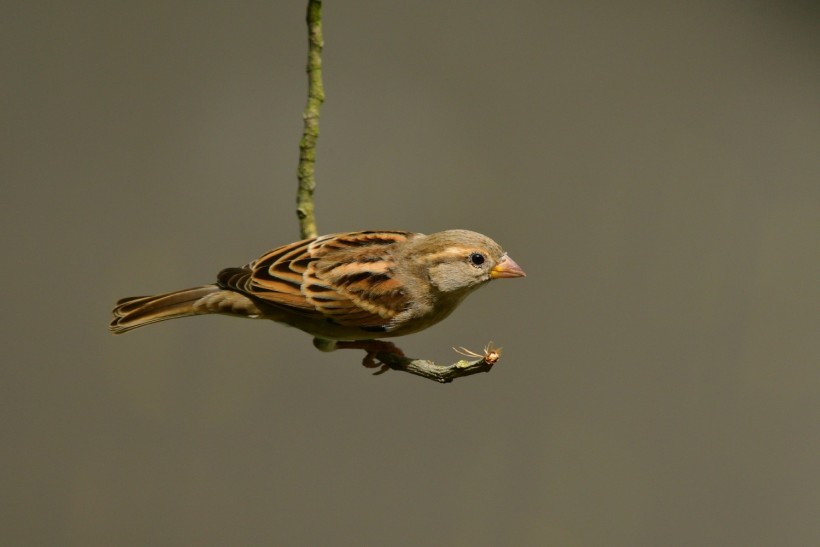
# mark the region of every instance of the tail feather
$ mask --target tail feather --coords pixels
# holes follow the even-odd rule
[[[119,300],[113,311],[114,317],[109,326],[110,330],[116,334],[124,333],[132,329],[159,321],[211,312],[211,311],[195,304],[202,298],[222,290],[218,285],[206,285],[158,295],[130,297]]]

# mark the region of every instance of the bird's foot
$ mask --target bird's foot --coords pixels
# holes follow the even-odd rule
[[[362,361],[362,365],[368,368],[375,368],[380,367],[378,371],[374,372],[374,375],[382,374],[391,368],[390,366],[378,360],[377,355],[381,353],[387,353],[396,355],[400,357],[405,356],[401,349],[391,342],[376,340],[362,340],[360,341],[342,341],[336,342],[336,349],[361,349],[367,352]]]

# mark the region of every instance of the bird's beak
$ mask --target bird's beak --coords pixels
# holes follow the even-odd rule
[[[505,254],[497,265],[490,270],[490,277],[494,279],[501,278],[506,278],[523,277],[527,275],[525,273],[515,261]]]

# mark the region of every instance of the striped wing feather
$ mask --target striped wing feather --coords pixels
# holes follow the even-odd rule
[[[267,303],[318,320],[328,319],[341,325],[359,327],[387,327],[393,317],[409,307],[409,298],[399,281],[395,279],[391,252],[394,246],[415,235],[407,232],[355,232],[343,234],[335,234],[301,241],[274,249],[243,268],[230,268],[220,273],[219,281],[222,286],[248,294]]]

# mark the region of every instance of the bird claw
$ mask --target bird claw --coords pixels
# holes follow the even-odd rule
[[[380,368],[372,374],[379,375],[387,372],[391,367],[387,364],[382,362],[377,359],[378,354],[383,353],[387,353],[396,355],[400,357],[405,357],[404,353],[394,343],[377,340],[365,340],[361,341],[345,341],[337,342],[336,347],[342,349],[361,349],[367,352],[361,364],[367,368]]]

